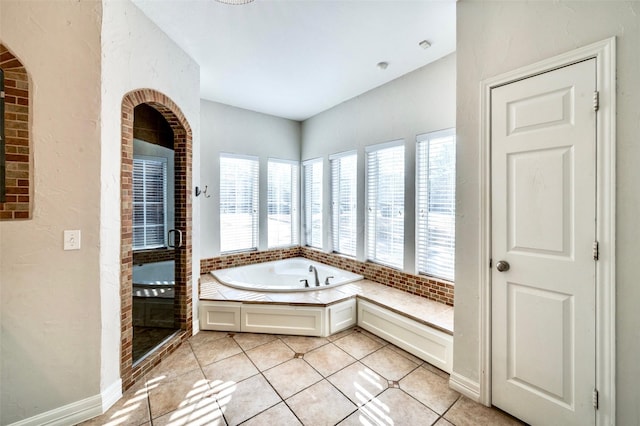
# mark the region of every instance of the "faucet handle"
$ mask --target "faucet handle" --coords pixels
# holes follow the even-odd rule
[[[329,285],[330,284],[329,280],[330,278],[334,278],[334,276],[327,276],[325,279],[325,280],[324,284],[327,285]]]
[[[306,283],[305,284],[305,288],[308,288],[309,287],[308,280],[306,279],[301,279],[298,281]]]

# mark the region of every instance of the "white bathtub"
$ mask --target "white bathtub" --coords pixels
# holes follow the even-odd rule
[[[144,285],[148,286],[167,285],[174,285],[175,283],[174,260],[170,260],[168,261],[156,262],[133,266],[133,274],[132,281],[134,285]]]
[[[330,288],[355,281],[362,280],[363,276],[303,258],[299,257],[275,261],[237,267],[213,271],[211,273],[217,280],[226,285],[236,288],[258,291],[275,292],[310,291]],[[314,272],[308,272],[311,265],[317,269],[320,286],[316,288]],[[323,284],[329,276],[329,285]],[[309,287],[305,287],[305,279],[307,280]]]
[[[137,265],[134,264],[132,280],[133,288],[133,296],[137,297],[174,298],[175,275],[174,268],[174,260]]]

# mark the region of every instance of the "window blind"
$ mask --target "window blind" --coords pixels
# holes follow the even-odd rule
[[[268,210],[267,214],[268,222],[268,247],[292,246],[298,243],[297,215],[298,196],[298,164],[290,161],[269,159],[268,164]]]
[[[357,205],[357,153],[350,153],[333,156],[330,158],[331,180],[331,201],[332,231],[331,229],[333,251],[350,256],[356,256],[356,247],[357,225],[356,221]]]
[[[259,163],[257,157],[246,157],[227,154],[220,154],[220,246],[221,252],[227,252],[257,249],[258,241],[258,179]]]
[[[454,277],[455,245],[455,130],[452,129],[418,136],[417,147],[417,258],[418,272],[453,281]]]
[[[404,189],[405,185],[404,152],[404,141],[396,141],[390,143],[372,146],[367,148],[366,172],[367,228],[367,259],[396,268],[403,268],[404,238]]]
[[[304,212],[304,219],[305,245],[313,247],[322,248],[322,185],[323,163],[322,159],[316,159],[304,163],[303,168],[304,172],[303,176]]]
[[[148,249],[166,246],[166,221],[167,213],[166,196],[167,176],[167,158],[159,158],[139,157],[134,159],[133,166],[133,249]]]

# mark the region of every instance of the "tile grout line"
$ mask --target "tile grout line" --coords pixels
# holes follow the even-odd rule
[[[368,367],[360,361],[362,360],[356,358],[341,347],[335,344],[335,342],[352,334],[358,332],[357,327],[353,327],[352,332],[343,336],[338,339],[328,342],[331,344],[338,350],[343,352],[355,360],[347,365],[333,372],[326,377],[311,365],[308,361],[303,358],[302,359],[324,379],[321,380],[326,380],[331,387],[342,395],[350,402],[355,406],[355,410],[351,412],[346,416],[340,420],[335,424],[337,424],[343,421],[352,415],[360,410],[360,408],[357,403],[355,403],[329,380],[329,376],[330,377],[336,374],[357,363],[359,363],[366,367]],[[373,396],[361,405],[363,406],[371,401],[380,394],[387,389],[383,389],[381,392]]]
[[[148,412],[148,421],[151,426],[153,426],[153,420],[151,411],[150,396],[150,391],[148,388],[147,379],[146,381],[146,376],[145,374],[144,383],[145,390],[146,396],[146,400]]]
[[[257,370],[258,374],[250,377],[254,377],[258,375],[262,376],[262,377],[280,399],[280,401],[270,406],[248,418],[241,422],[240,424],[243,424],[267,411],[281,403],[285,402],[281,395],[278,392],[264,374],[263,370],[260,369],[246,352],[242,346],[238,344],[242,350],[242,352]],[[274,336],[277,338],[270,342],[264,343],[260,345],[254,347],[248,350],[251,350],[270,343],[276,340],[280,340],[285,346],[290,347],[284,342],[282,342],[281,338],[277,335]],[[268,368],[271,369],[283,364],[289,361],[285,361]],[[289,408],[290,411],[297,417],[293,411]],[[248,378],[243,380],[247,380]],[[292,348],[289,349],[293,350]]]
[[[395,382],[399,383],[397,389],[430,411],[437,415],[437,418],[434,424],[445,415],[440,416],[435,410],[417,399],[400,387],[400,381],[424,365],[425,361],[421,360],[421,363],[417,363],[404,355],[390,349],[397,355],[416,365],[412,369]],[[332,386],[333,384],[328,379],[328,377],[332,376],[354,364],[357,362],[377,373],[373,368],[362,362],[363,359],[383,349],[393,345],[392,343],[380,338],[385,344],[373,351],[352,363],[333,373],[329,376],[325,378]],[[360,406],[356,404],[356,410],[351,413],[340,421],[344,421],[344,420],[358,411],[364,406],[372,401],[380,395],[390,389],[395,388],[388,385],[386,386],[388,387],[370,398]],[[334,388],[344,395],[349,401],[354,402],[339,389],[334,386]],[[370,337],[363,332],[362,335],[380,344],[380,342]],[[333,345],[335,346],[351,356],[353,356],[337,345]],[[390,380],[381,375],[379,376],[388,381],[389,382]],[[450,405],[453,406],[457,400],[457,399]],[[354,330],[354,332],[358,332],[358,330]]]
[[[297,395],[315,385],[323,381],[327,381],[327,383],[344,396],[349,402],[353,403],[348,397],[333,385],[328,379],[329,376],[326,377],[307,361],[304,356],[305,355],[310,352],[312,352],[325,346],[332,345],[336,348],[346,353],[343,349],[339,347],[332,342],[327,340],[328,342],[310,351],[305,352],[301,358],[305,364],[318,374],[322,379],[302,389],[285,399],[283,397],[282,401],[293,414],[300,423],[304,426],[304,424],[295,411],[291,407],[287,402],[287,400]],[[341,419],[338,423],[342,421],[359,409],[355,403],[356,407],[356,410],[348,414],[345,418]],[[347,365],[349,366],[359,361],[356,359],[356,361]],[[346,366],[341,369],[337,371],[339,371],[348,367]],[[331,375],[335,374],[337,372],[333,372]],[[345,337],[351,334],[350,333],[343,337]],[[295,353],[295,349],[291,348],[294,351]],[[282,342],[286,344],[286,342]],[[348,354],[348,352],[347,355],[352,356]]]
[[[462,396],[460,393],[459,395],[456,399],[443,413],[440,417],[441,418],[450,423],[454,426],[457,426],[451,421],[444,417],[451,409],[462,397]]]
[[[191,343],[191,337],[187,341],[195,360],[205,380],[210,391],[213,391],[213,387],[211,385],[210,381],[204,371],[202,364],[197,356],[193,346]],[[212,397],[214,397],[215,403],[222,416],[222,420],[224,421],[225,425],[229,425],[229,423],[225,417],[224,412],[221,407],[218,398],[216,394],[215,398],[212,393]],[[230,336],[227,334],[226,336],[215,340],[221,340]],[[226,357],[225,360],[230,357]],[[213,364],[214,362],[210,363]]]
[[[250,348],[246,349],[234,339],[235,333],[230,332],[224,337],[216,340],[224,339],[225,337],[232,338],[245,356],[258,372],[255,374],[242,380],[243,381],[260,374],[278,396],[280,401],[245,420],[241,423],[244,423],[270,409],[282,402],[284,402],[292,413],[298,418],[282,397],[273,386],[269,380],[264,375],[262,370],[257,366],[253,360],[246,352],[271,343],[277,340],[281,341],[288,348],[295,352],[296,351],[283,341],[281,336],[277,335],[272,335],[275,337],[272,341],[263,343]],[[208,382],[206,375],[202,369],[203,368],[199,359],[195,355],[195,351],[193,351],[193,347],[190,342],[189,342],[197,362],[205,378]],[[228,357],[222,358],[211,363],[211,365],[237,355],[235,354]],[[226,424],[229,424],[220,406],[217,397],[216,402],[222,413]],[[289,361],[285,361],[270,367],[266,370],[269,370],[285,363]],[[327,342],[325,345],[332,342]],[[325,346],[323,345],[319,347]]]
[[[357,411],[360,408],[355,404],[339,389],[328,380],[328,377],[359,361],[357,359],[353,362],[326,377],[306,360],[304,359],[304,355],[328,345],[332,345],[339,350],[341,350],[350,356],[352,356],[338,346],[333,343],[335,342],[327,341],[328,342],[310,351],[303,353],[302,359],[305,363],[308,366],[320,376],[320,380],[296,392],[285,399],[274,389],[275,392],[280,396],[281,400],[300,423],[304,426],[304,424],[297,414],[287,402],[287,400],[317,384],[325,381],[335,390],[342,394],[351,403],[357,408],[348,414],[345,418],[341,419],[340,422],[342,421]],[[284,344],[295,352],[295,349],[292,348],[283,341]],[[270,381],[265,376],[265,380],[273,387]],[[281,341],[283,337],[279,337]],[[343,337],[350,335],[350,333]],[[270,368],[275,368],[275,366]],[[256,416],[260,414],[259,412]]]
[[[214,389],[212,386],[211,382],[204,371],[203,367],[194,350],[191,344],[190,339],[186,340],[189,343],[191,351],[206,382],[210,392],[211,392],[211,397],[214,399],[217,409],[220,413],[223,421],[225,425],[229,425],[229,423],[225,417],[224,412],[221,407],[219,401],[217,394],[213,393]],[[225,339],[223,338],[217,340]],[[223,359],[230,358],[228,357]]]

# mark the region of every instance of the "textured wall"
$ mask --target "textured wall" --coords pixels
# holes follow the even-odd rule
[[[613,36],[617,37],[617,228],[616,239],[617,311],[616,315],[617,337],[617,424],[640,424],[640,394],[637,389],[640,372],[637,356],[640,351],[640,312],[637,308],[640,292],[637,282],[637,261],[640,248],[640,229],[637,225],[640,200],[636,183],[640,181],[640,170],[637,166],[640,150],[638,139],[640,131],[640,52],[637,45],[640,38],[640,3],[636,1],[550,2],[521,2],[499,1],[485,2],[463,1],[457,3],[457,56],[458,202],[455,331],[454,372],[474,382],[479,380],[480,371],[479,360],[478,300],[479,280],[479,168],[478,161],[480,113],[480,82],[485,79]]]
[[[33,162],[33,212],[31,220],[0,223],[0,292],[1,352],[0,381],[1,385],[0,424],[8,424],[100,393],[100,273],[99,264],[100,232],[100,28],[101,2],[58,1],[54,2],[31,2],[4,0],[0,4],[0,38],[22,61],[31,79],[31,134]],[[63,252],[63,232],[66,228],[82,230],[81,250]]]

